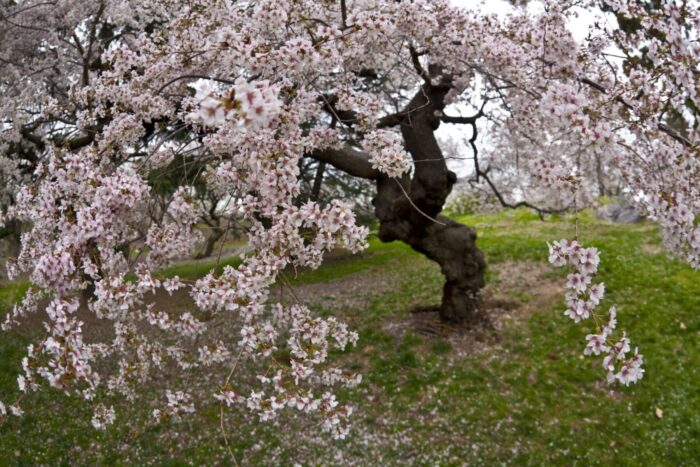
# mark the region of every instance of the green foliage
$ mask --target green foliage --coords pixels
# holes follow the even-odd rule
[[[201,176],[206,164],[195,159],[190,159],[182,157],[177,157],[165,168],[153,171],[148,174],[147,180],[153,191],[161,196],[166,197],[174,193],[180,185],[191,183],[195,188],[198,196],[205,196],[206,190],[205,183]]]

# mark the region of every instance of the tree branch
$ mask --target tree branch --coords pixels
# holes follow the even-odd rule
[[[451,123],[464,123],[472,125],[472,135],[469,140],[470,145],[474,154],[475,178],[475,182],[478,183],[480,177],[485,180],[503,208],[516,209],[520,207],[526,207],[535,210],[542,220],[545,214],[560,213],[566,211],[566,209],[561,209],[557,210],[544,208],[540,208],[525,201],[521,201],[517,203],[511,203],[507,202],[488,175],[489,169],[481,170],[478,157],[478,149],[475,143],[478,135],[476,123],[479,117],[483,116],[483,110],[487,100],[482,105],[480,110],[476,115],[469,117],[450,117],[454,119],[465,120]]]
[[[342,28],[343,30],[347,29],[347,10],[346,1],[344,0],[340,0],[341,14]]]
[[[352,126],[358,122],[357,112],[350,110],[340,110],[336,108],[338,97],[334,95],[321,95],[319,99],[323,104],[322,109],[329,114],[332,118],[345,125]],[[409,112],[396,112],[398,113],[391,114],[381,117],[378,121],[376,126],[378,129],[391,127],[400,125],[409,114]]]
[[[537,212],[541,219],[543,219],[544,214],[549,214],[562,213],[566,211],[566,208],[558,209],[554,209],[540,208],[525,201],[521,201],[517,203],[510,203],[506,201],[488,175],[488,170],[480,173],[481,177],[485,180],[500,203],[504,208],[515,209],[522,207],[526,207]]]
[[[472,116],[465,117],[461,116],[449,116],[444,114],[440,117],[441,121],[445,123],[460,124],[469,124],[473,126],[479,118],[484,117],[484,108],[489,99],[485,99],[478,113]],[[473,130],[476,130],[475,126]]]
[[[225,84],[234,85],[237,83],[232,80],[216,77],[206,75],[194,74],[189,74],[187,75],[183,75],[172,79],[160,87],[156,92],[156,94],[160,94],[164,89],[176,82],[181,80],[188,79],[200,79],[209,80]]]
[[[306,155],[318,161],[330,164],[334,167],[353,176],[373,180],[379,179],[384,175],[378,170],[373,168],[368,155],[361,151],[348,147],[338,149],[333,148],[318,150]]]
[[[477,115],[465,117],[463,116],[453,116],[443,115],[439,118],[443,123],[460,124],[474,124],[479,117]]]
[[[421,64],[419,59],[420,55],[412,45],[409,48],[411,59],[415,70],[428,86],[432,85],[429,73],[423,68]]]
[[[663,123],[658,123],[658,129],[667,134],[672,138],[677,141],[689,148],[694,147],[694,144],[688,139],[669,126]]]

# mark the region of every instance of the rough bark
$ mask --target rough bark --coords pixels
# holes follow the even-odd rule
[[[484,271],[486,266],[483,255],[475,244],[477,235],[474,229],[445,217],[441,216],[437,219],[446,225],[433,224],[426,229],[426,233],[417,244],[411,246],[417,251],[422,253],[439,264],[446,281],[443,287],[443,294],[440,309],[440,315],[443,320],[474,322],[484,317],[479,314],[480,297],[479,293],[484,284]]]

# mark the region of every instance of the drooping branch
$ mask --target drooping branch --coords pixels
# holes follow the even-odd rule
[[[502,207],[510,209],[517,209],[521,207],[525,207],[536,211],[540,218],[542,220],[545,214],[556,214],[566,212],[567,208],[556,209],[546,208],[542,208],[525,201],[521,201],[516,203],[508,203],[488,175],[489,169],[486,170],[479,172],[480,176],[485,180],[498,200]]]
[[[472,134],[469,140],[474,156],[475,172],[476,182],[478,182],[482,173],[479,167],[478,154],[478,150],[476,146],[476,141],[478,134],[478,132],[476,124],[478,119],[484,117],[484,109],[489,99],[485,99],[476,115],[465,117],[453,117],[442,114],[441,118],[442,121],[447,123],[462,124],[469,124],[472,128]]]

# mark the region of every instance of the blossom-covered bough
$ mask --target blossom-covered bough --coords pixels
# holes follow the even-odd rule
[[[438,263],[445,277],[440,317],[470,323],[478,319],[485,263],[473,229],[439,214],[457,176],[449,170],[435,132],[443,125],[467,125],[477,176],[497,191],[504,186],[544,212],[554,203],[582,207],[596,194],[591,181],[603,171],[623,185],[628,196],[660,224],[669,251],[700,267],[698,140],[700,10],[696,1],[547,0],[500,17],[454,7],[447,0],[379,0],[135,1],[30,0],[3,4],[0,61],[0,160],[5,176],[13,179],[0,220],[25,224],[21,254],[8,265],[13,276],[28,275],[33,286],[7,316],[2,328],[13,328],[26,314],[45,308],[47,337],[29,346],[19,381],[20,396],[0,405],[0,420],[9,412],[20,414],[23,397],[45,384],[94,402],[94,426],[102,429],[116,418],[109,397],[136,398],[137,389],[164,366],[175,365],[183,371],[205,366],[221,372],[221,385],[209,391],[224,407],[249,408],[266,421],[286,407],[321,417],[323,427],[335,437],[344,437],[351,408],[337,403],[332,388],[357,385],[359,377],[328,362],[328,350],[354,344],[358,336],[335,319],[315,317],[301,302],[285,308],[268,294],[273,283],[286,288],[285,269],[320,266],[324,253],[339,246],[361,251],[367,235],[345,202],[300,202],[299,164],[307,158],[376,183],[375,209],[381,241],[400,240]],[[597,330],[588,336],[585,354],[604,354],[608,380],[628,384],[642,378],[641,359],[623,334],[615,344],[616,309],[601,317],[593,310],[603,298],[603,284],[593,284],[599,253],[572,240],[552,244],[549,259],[557,266],[570,265],[566,313],[577,322],[593,319]],[[195,184],[206,186],[245,226],[250,248],[241,264],[193,281],[156,278],[158,269],[191,253],[202,236],[196,227],[203,213],[194,196]],[[203,403],[174,383],[153,415],[158,419],[183,416]],[[196,306],[185,314],[158,308],[153,298],[156,290],[186,289]],[[178,163],[184,175],[159,211],[152,181]],[[93,342],[76,315],[82,306],[114,328],[108,341]],[[582,8],[602,15],[585,40],[576,42],[566,25]],[[234,376],[242,358],[259,366],[259,386],[252,393],[240,393]],[[238,342],[212,340],[211,322],[226,323],[241,336]],[[101,371],[103,358],[116,362],[116,372]],[[488,137],[477,152],[477,123]],[[277,348],[289,351],[289,362],[275,358]],[[520,202],[498,194],[505,205]]]

